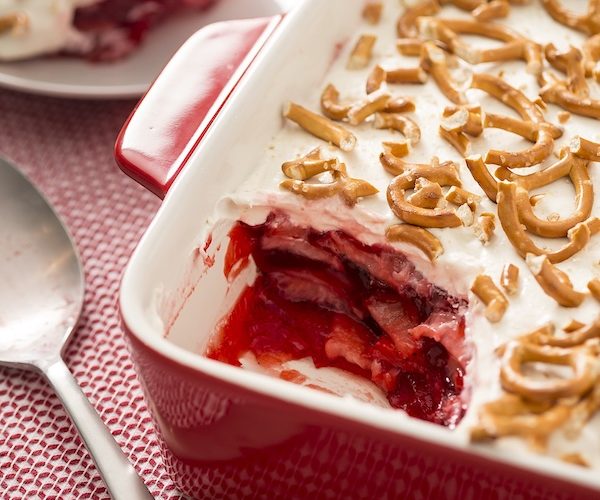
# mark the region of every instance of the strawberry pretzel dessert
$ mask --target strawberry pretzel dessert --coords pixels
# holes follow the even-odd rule
[[[138,46],[153,27],[176,12],[186,9],[203,9],[212,4],[214,0],[0,0],[0,61],[10,61],[27,59],[52,54],[63,54],[81,57],[96,61],[106,61],[117,60],[127,56]]]
[[[417,418],[448,428],[468,442],[501,448],[531,450],[581,467],[600,468],[600,206],[596,192],[600,183],[600,64],[600,2],[590,1],[586,12],[571,11],[567,2],[428,0],[406,3],[371,0],[365,3],[359,31],[343,44],[319,88],[296,93],[281,103],[282,125],[251,176],[218,205],[203,252],[212,266],[219,247],[226,249],[222,262],[217,260],[231,286],[227,305],[204,352],[209,358],[390,411],[400,418]],[[227,228],[225,240],[215,236]]]

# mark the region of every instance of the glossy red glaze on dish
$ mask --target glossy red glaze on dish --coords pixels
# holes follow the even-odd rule
[[[367,246],[342,231],[321,232],[293,225],[284,215],[272,213],[265,223],[253,227],[239,221],[230,232],[230,241],[225,261],[225,272],[228,277],[245,266],[251,256],[259,272],[255,282],[244,290],[210,345],[207,356],[234,365],[240,365],[239,359],[250,351],[261,365],[267,367],[296,359],[311,358],[316,368],[329,367],[340,368],[371,381],[385,394],[391,406],[405,410],[411,416],[454,428],[464,413],[464,402],[461,396],[465,368],[444,346],[448,346],[463,359],[467,358],[464,342],[464,315],[466,303],[428,282],[401,253],[390,247],[378,245]]]
[[[203,28],[186,42],[166,67],[128,119],[120,133],[115,146],[115,158],[123,171],[162,199],[191,153],[198,144],[258,52],[281,20],[281,15],[268,18],[241,20],[218,23]]]
[[[155,421],[166,468],[181,492],[194,498],[373,498],[384,499],[407,498],[442,498],[447,500],[484,499],[597,500],[597,493],[578,485],[510,466],[472,453],[446,447],[444,441],[436,444],[405,434],[391,432],[294,403],[222,379],[205,368],[195,368],[165,356],[141,340],[125,322],[124,326],[149,407]]]

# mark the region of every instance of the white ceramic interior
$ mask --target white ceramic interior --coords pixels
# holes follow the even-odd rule
[[[203,267],[194,264],[202,239],[207,233],[207,222],[220,198],[238,186],[249,175],[269,141],[282,125],[281,104],[292,96],[304,95],[305,89],[323,85],[324,76],[335,54],[335,44],[348,41],[360,19],[363,0],[306,0],[288,15],[267,44],[234,94],[227,103],[167,195],[159,212],[135,252],[124,275],[121,291],[121,310],[128,327],[142,341],[164,355],[185,365],[250,390],[270,395],[284,401],[309,407],[394,433],[409,435],[434,444],[460,449],[600,489],[600,479],[594,473],[540,456],[472,445],[455,433],[436,425],[410,418],[397,411],[383,409],[348,398],[339,398],[208,359],[198,354],[212,332],[212,328],[224,309],[223,299],[227,287],[222,272],[222,256],[194,288]],[[173,313],[184,303],[167,340],[165,332]],[[212,235],[216,240],[225,236],[227,228],[222,226]]]
[[[152,30],[145,41],[130,57],[111,63],[93,63],[79,58],[67,57],[43,57],[32,60],[6,63],[0,63],[0,87],[32,93],[62,97],[87,99],[134,98],[142,95],[180,46],[194,33],[205,25],[226,20],[269,16],[288,11],[298,0],[220,0],[206,11],[184,13],[174,16]]]

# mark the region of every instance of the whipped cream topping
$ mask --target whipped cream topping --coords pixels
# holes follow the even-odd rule
[[[72,52],[84,52],[91,47],[91,41],[86,36],[74,29],[72,24],[75,10],[80,7],[88,6],[103,0],[0,0],[0,17],[18,13],[23,16],[23,24],[0,34],[0,61],[6,61],[21,60],[65,50]]]
[[[386,130],[376,130],[369,120],[357,127],[347,127],[359,138],[355,150],[349,153],[330,147],[288,121],[265,149],[263,160],[248,180],[220,204],[215,219],[242,219],[250,223],[263,222],[271,207],[281,208],[288,212],[294,222],[325,230],[336,228],[346,230],[366,243],[387,243],[383,234],[389,225],[401,222],[392,214],[386,199],[386,189],[392,178],[380,165],[378,157],[382,150],[381,141],[392,141],[402,135]],[[442,241],[445,251],[433,265],[414,247],[395,243],[427,278],[454,293],[468,295],[471,306],[467,318],[467,338],[475,347],[474,358],[468,368],[469,408],[466,416],[454,432],[466,442],[481,405],[500,396],[498,347],[550,321],[559,329],[575,319],[584,323],[590,323],[599,314],[598,302],[590,296],[577,308],[561,307],[541,289],[523,259],[517,254],[497,220],[497,228],[490,243],[484,246],[477,238],[472,227],[431,230]],[[418,58],[400,56],[395,49],[396,32],[395,23],[401,12],[397,0],[385,1],[381,24],[374,26],[365,23],[357,29],[355,38],[348,41],[318,88],[306,89],[306,94],[290,95],[290,99],[318,112],[321,91],[328,82],[337,86],[343,101],[351,102],[364,98],[367,76],[376,62],[386,69],[417,66]],[[320,144],[325,153],[337,157],[347,165],[350,176],[366,180],[379,189],[379,194],[363,199],[351,210],[338,198],[310,201],[279,189],[282,179],[281,164],[306,153]],[[432,78],[424,85],[389,85],[388,89],[394,96],[412,96],[417,109],[411,115],[421,127],[422,139],[405,160],[427,164],[433,155],[459,163],[463,188],[482,196],[480,212],[496,212],[496,205],[489,201],[467,168],[463,158],[437,134],[442,110],[451,103],[441,94]],[[537,2],[526,6],[512,6],[510,17],[497,21],[540,43],[552,42],[561,49],[571,44],[581,47],[584,36],[553,21]],[[487,273],[498,283],[502,268],[509,263],[516,265],[521,273],[518,294],[510,297],[510,306],[500,323],[492,324],[483,316],[484,306],[468,289],[478,273]],[[600,470],[600,415],[596,414],[577,439],[567,439],[559,432],[551,438],[547,454],[557,457],[574,452],[580,453],[591,466]],[[557,266],[568,274],[577,290],[586,291],[589,279],[600,277],[600,236],[595,236],[583,250]],[[545,195],[534,209],[541,219],[557,214],[567,217],[575,207],[574,190],[567,177],[531,193]],[[524,62],[483,63],[471,69],[498,75],[501,71],[505,80],[522,91],[532,100],[538,96],[539,88],[533,75],[526,73]],[[474,153],[484,153],[491,148],[516,152],[531,144],[517,136],[498,129],[486,129],[482,137],[472,140]],[[346,62],[357,37],[364,32],[378,35],[373,60],[365,70],[346,70]],[[570,139],[577,134],[594,141],[600,140],[597,121],[573,115],[563,126],[565,134],[555,142],[555,151],[569,144]],[[512,110],[479,90],[466,90],[470,103],[480,103],[484,111],[514,115]],[[600,216],[600,165],[592,163],[588,168],[596,193],[592,215]],[[516,438],[504,438],[488,445],[526,451],[528,445]],[[562,239],[551,240],[532,237],[542,247],[559,248],[567,241]],[[560,108],[550,105],[544,114],[547,120],[557,125]],[[445,7],[438,17],[469,17],[464,11]],[[497,45],[490,40],[472,37],[473,43],[482,47]],[[589,79],[591,95],[600,98],[600,87]],[[525,174],[540,169],[536,166],[519,172]],[[544,162],[543,168],[555,161],[553,157]]]

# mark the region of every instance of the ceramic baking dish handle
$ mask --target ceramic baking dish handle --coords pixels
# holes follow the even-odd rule
[[[120,133],[115,148],[115,157],[122,171],[162,198],[223,105],[270,35],[280,22],[281,16],[264,18],[219,22],[205,27],[192,36],[178,51],[131,114]]]

